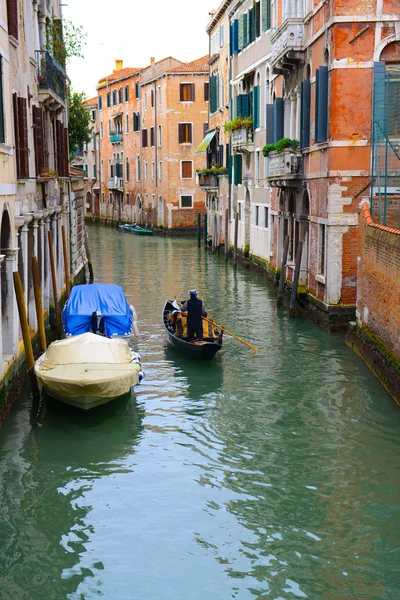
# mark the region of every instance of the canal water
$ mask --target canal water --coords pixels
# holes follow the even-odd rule
[[[47,400],[38,419],[30,413],[30,393],[26,387],[0,432],[0,600],[137,600],[313,599],[320,600],[400,598],[400,537],[399,514],[400,486],[400,411],[362,363],[345,345],[343,336],[326,334],[305,318],[292,320],[276,309],[276,299],[261,277],[199,251],[194,240],[143,238],[93,225],[89,231],[96,281],[120,284],[137,310],[141,332],[137,344],[147,377],[132,396],[88,415]],[[226,336],[223,349],[211,363],[197,364],[168,349],[160,317],[165,298],[182,297],[195,286],[218,322],[261,349],[255,357],[246,347]]]

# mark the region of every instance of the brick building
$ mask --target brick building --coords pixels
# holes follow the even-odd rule
[[[99,142],[97,162],[97,179],[93,188],[95,213],[103,217],[120,220],[137,221],[143,224],[183,230],[193,229],[197,223],[197,212],[204,212],[204,198],[196,185],[196,169],[204,166],[204,157],[195,156],[194,151],[202,139],[208,116],[208,56],[188,63],[169,57],[157,62],[153,59],[147,68],[124,68],[122,61],[117,60],[115,72],[99,81],[98,88],[98,107],[95,131]],[[100,193],[98,214],[96,212],[96,188]]]

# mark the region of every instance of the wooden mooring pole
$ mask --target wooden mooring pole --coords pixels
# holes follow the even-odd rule
[[[207,228],[207,213],[205,213],[204,216],[204,226],[203,230],[204,234],[204,248],[207,249],[207,239],[208,235]]]
[[[69,264],[67,246],[66,233],[64,225],[61,226],[62,233],[63,252],[64,264],[65,278],[66,292],[67,298],[69,298],[70,292],[70,283]]]
[[[198,248],[202,247],[201,246],[201,213],[198,213],[197,233],[198,235]]]
[[[61,319],[58,300],[58,295],[56,274],[55,265],[53,246],[53,241],[52,232],[50,229],[48,232],[48,238],[50,259],[52,280],[53,291],[55,312],[56,318],[56,325],[59,334],[61,330]]]
[[[284,241],[283,256],[282,255],[281,269],[279,283],[277,303],[277,306],[280,307],[283,305],[283,295],[286,276],[286,267],[288,251],[289,243],[289,237],[287,234]]]
[[[289,316],[295,316],[296,310],[296,301],[297,293],[299,278],[301,267],[302,252],[303,246],[303,242],[299,240],[297,247],[295,269],[294,276],[292,286],[289,311]]]
[[[34,398],[39,397],[39,391],[37,381],[34,372],[34,358],[26,310],[23,287],[20,276],[18,272],[14,272],[13,274],[15,294],[16,294],[17,304],[25,351],[26,359],[31,387]]]
[[[32,274],[34,289],[35,303],[39,337],[41,350],[45,351],[47,347],[44,320],[41,291],[40,280],[39,267],[37,259],[34,255],[32,258]]]
[[[94,277],[93,268],[90,250],[88,239],[88,235],[86,229],[85,230],[85,249],[88,263],[89,275],[89,283],[92,284],[94,280]]]
[[[234,265],[238,264],[237,263],[237,256],[238,238],[238,234],[239,216],[237,212],[235,214],[235,221],[234,240]]]
[[[228,261],[229,249],[229,242],[228,238],[229,234],[229,212],[227,208],[225,211],[225,236],[224,243],[225,261]]]

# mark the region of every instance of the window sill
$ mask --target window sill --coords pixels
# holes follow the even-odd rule
[[[14,153],[13,151],[13,147],[4,143],[0,143],[0,153],[8,155],[13,155]]]
[[[9,41],[16,49],[19,45],[19,40],[14,37],[13,35],[9,34]]]
[[[194,207],[193,206],[189,207],[184,207],[180,206],[179,209],[184,210],[193,210]]]
[[[326,281],[325,276],[317,274],[315,277],[316,281],[324,285],[326,284]]]

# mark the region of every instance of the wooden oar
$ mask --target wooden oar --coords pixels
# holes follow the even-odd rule
[[[216,327],[222,331],[236,339],[251,349],[256,353],[258,352],[258,349],[245,341],[231,332],[206,317],[203,316],[202,318]]]

